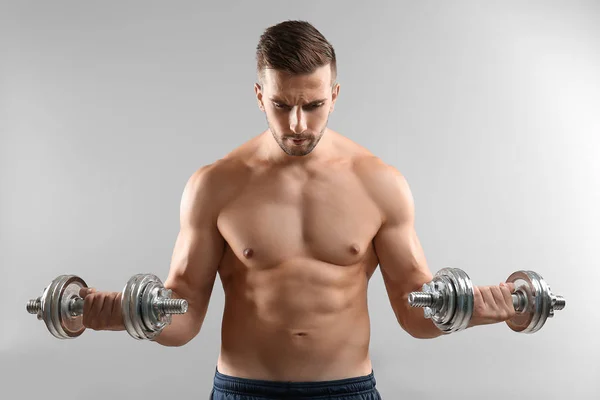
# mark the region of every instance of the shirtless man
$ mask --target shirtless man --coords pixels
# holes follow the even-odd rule
[[[434,338],[443,334],[419,309],[408,306],[407,295],[433,279],[414,228],[414,204],[408,184],[401,174],[362,147],[327,127],[328,116],[333,110],[341,87],[336,82],[336,62],[334,49],[314,27],[306,22],[287,21],[265,30],[257,49],[259,83],[254,86],[259,108],[266,114],[268,129],[214,163],[202,167],[191,176],[182,194],[180,227],[165,287],[172,289],[174,298],[186,298],[189,305],[187,314],[173,315],[171,324],[152,340],[164,346],[182,346],[199,334],[218,272],[225,294],[221,347],[211,399],[285,398],[294,393],[299,399],[338,394],[337,400],[379,399],[369,353],[370,323],[367,305],[367,285],[379,264],[390,303],[400,326],[414,338]],[[509,287],[476,287],[474,311],[469,327],[505,321],[515,315]],[[92,289],[85,293],[84,326],[98,330],[123,330],[119,293],[102,293]]]

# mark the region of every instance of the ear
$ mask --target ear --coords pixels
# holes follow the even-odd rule
[[[334,110],[336,101],[338,97],[340,88],[340,84],[336,82],[332,89],[332,101],[329,112],[331,114]]]
[[[257,100],[259,109],[264,112],[265,110],[263,99],[262,89],[259,83],[255,83],[254,87]]]

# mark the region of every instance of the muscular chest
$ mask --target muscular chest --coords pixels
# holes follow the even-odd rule
[[[246,182],[236,197],[222,211],[219,217],[219,229],[234,253],[243,262],[267,267],[280,264],[293,259],[306,257],[337,265],[353,265],[361,261],[371,249],[371,242],[380,224],[380,215],[375,205],[365,192],[359,180],[351,173],[333,170],[309,173],[280,172],[258,175]]]

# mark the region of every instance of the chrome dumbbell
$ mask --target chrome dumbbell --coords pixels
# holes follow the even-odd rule
[[[123,290],[121,303],[123,319],[127,332],[136,339],[151,339],[161,332],[163,328],[171,323],[171,314],[184,314],[188,308],[188,302],[183,299],[171,299],[172,292],[164,287],[159,278],[151,274],[136,274],[128,281]],[[83,313],[84,299],[79,296],[80,289],[88,287],[85,281],[76,275],[61,275],[52,281],[44,290],[41,296],[28,302],[26,308],[30,314],[36,314],[38,319],[44,321],[51,334],[60,339],[71,339],[80,336],[86,329],[83,324]]]
[[[408,301],[411,306],[424,308],[425,318],[431,319],[438,328],[446,333],[450,333],[465,329],[468,325],[473,313],[474,292],[471,280],[465,272],[456,268],[444,268],[437,272],[432,281],[423,285],[422,291],[409,293]],[[528,333],[535,333],[543,327],[547,319],[554,316],[554,311],[561,310],[567,305],[563,297],[554,294],[541,276],[533,271],[516,271],[507,278],[506,282],[515,284],[515,290],[512,294],[513,305],[517,314],[505,323],[515,332]]]

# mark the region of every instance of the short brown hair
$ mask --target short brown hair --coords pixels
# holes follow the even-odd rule
[[[267,28],[261,36],[256,50],[257,72],[260,83],[264,75],[265,68],[270,68],[294,74],[302,74],[311,73],[318,68],[330,64],[331,68],[332,86],[335,81],[337,74],[336,56],[334,48],[316,28],[307,21],[288,20]]]

